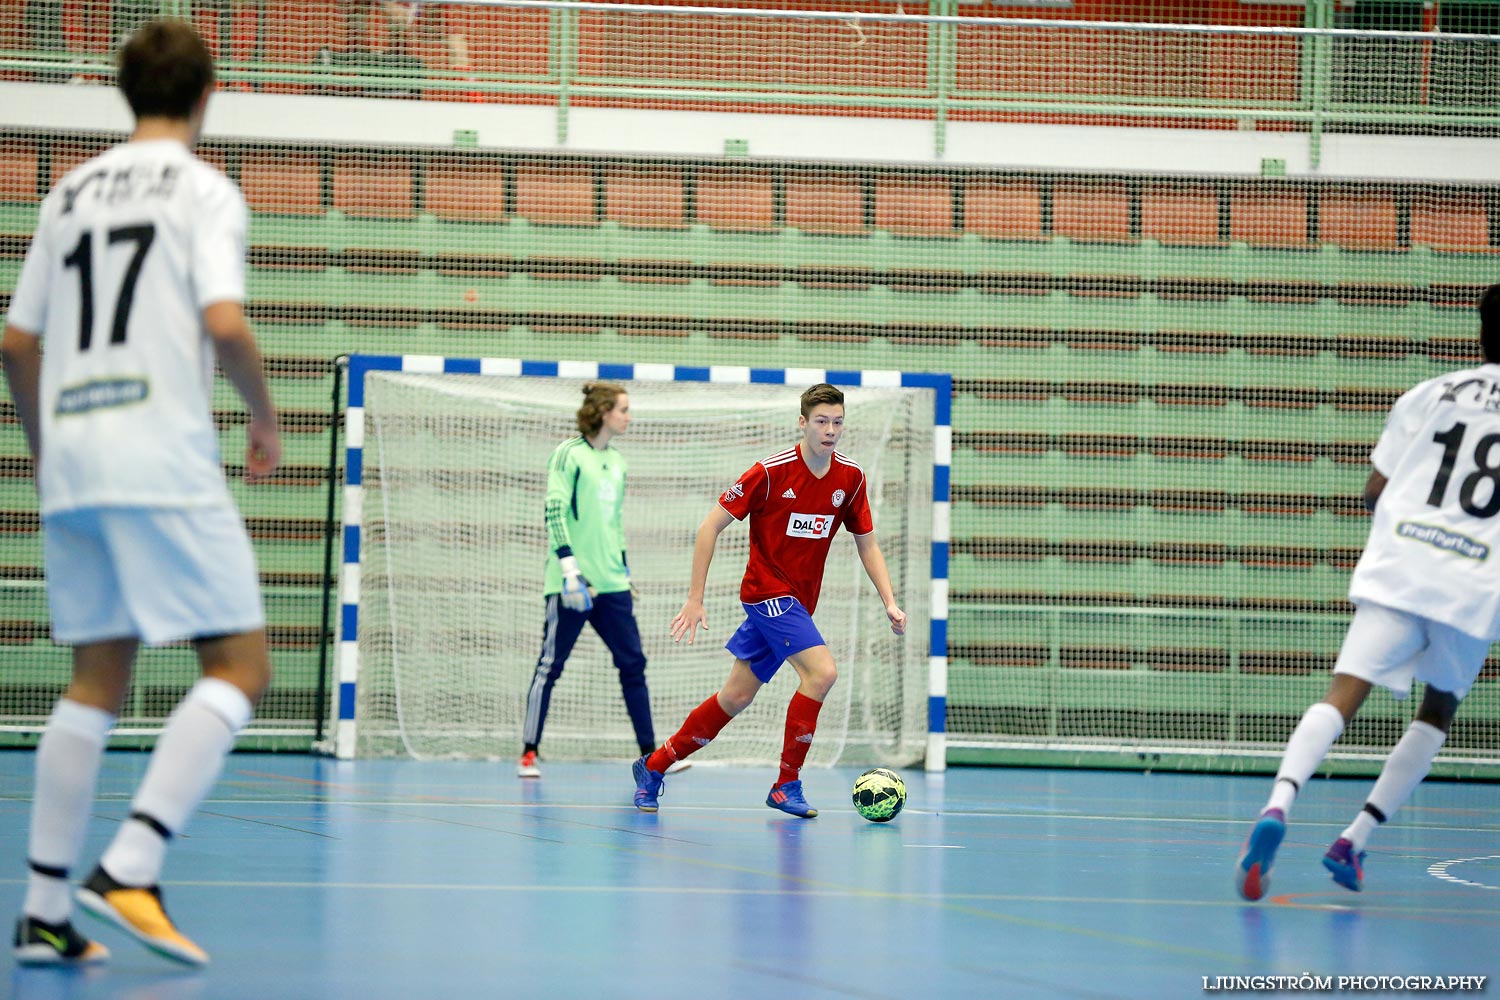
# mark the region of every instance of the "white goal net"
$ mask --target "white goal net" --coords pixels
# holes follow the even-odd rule
[[[497,758],[519,754],[525,700],[542,641],[546,465],[553,448],[572,433],[583,381],[565,378],[371,372],[365,383],[358,680],[355,707],[358,756],[408,755],[420,758]],[[672,643],[667,626],[686,596],[696,529],[723,489],[755,462],[795,442],[800,386],[635,381],[627,383],[634,423],[615,443],[628,460],[624,523],[658,744],[722,683],[732,658],[721,646],[743,617],[737,596],[749,544],[745,527],[733,524],[720,537],[706,595],[709,629],[692,645]],[[910,627],[905,638],[894,637],[849,538],[834,541],[816,617],[840,668],[840,680],[825,704],[809,764],[915,763],[925,747],[932,523],[933,401],[930,391],[894,388],[847,388],[846,432],[840,448],[866,469],[879,540]],[[638,753],[610,655],[586,627],[554,690],[541,748],[543,759],[628,759]],[[700,758],[712,762],[773,762],[780,752],[786,703],[798,680],[788,665]]]

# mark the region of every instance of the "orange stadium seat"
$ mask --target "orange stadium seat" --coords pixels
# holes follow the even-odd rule
[[[953,223],[953,192],[951,179],[941,176],[888,176],[878,173],[875,180],[875,227],[901,235],[946,237],[956,235]]]
[[[1044,239],[1046,234],[1043,229],[1040,184],[1035,178],[971,177],[966,183],[964,193],[964,228],[966,232],[995,239]]]
[[[60,16],[61,43],[67,51],[76,53],[83,52],[101,55],[110,53],[114,45],[111,4],[98,2],[94,0],[62,0]],[[54,3],[47,6],[60,6]]]
[[[593,225],[599,221],[596,213],[594,167],[587,165],[573,165],[538,162],[521,164],[516,169],[516,213],[533,223],[557,225]]]
[[[70,171],[80,164],[103,152],[107,144],[92,140],[80,141],[65,139],[55,139],[50,145],[50,163],[49,186],[54,186]]]
[[[1476,192],[1452,192],[1433,191],[1417,193],[1411,211],[1411,244],[1442,251],[1461,252],[1482,252],[1500,249],[1490,244],[1490,227],[1483,196]]]
[[[450,221],[499,223],[505,221],[505,167],[500,161],[484,157],[442,154],[433,156],[427,163],[425,182],[425,209],[435,217]]]
[[[1400,248],[1395,193],[1389,189],[1354,189],[1324,188],[1319,199],[1319,237],[1321,242],[1335,245],[1345,249],[1368,250],[1394,250]]]
[[[211,146],[200,144],[193,150],[196,156],[222,173],[228,173],[228,154],[225,148],[218,146]]]
[[[866,229],[864,214],[863,179],[858,173],[851,171],[792,170],[785,174],[785,224],[813,234],[843,235],[863,233]]]
[[[503,73],[513,75],[543,76],[548,73],[549,49],[548,44],[549,12],[545,10],[519,10],[453,6],[444,8],[447,16],[446,30],[463,36],[468,50],[469,68],[478,73]]]
[[[1053,234],[1077,240],[1097,242],[1125,242],[1131,240],[1129,193],[1124,183],[1085,180],[1060,180],[1055,184],[1053,196]]]
[[[707,167],[697,172],[695,188],[696,220],[717,230],[764,232],[775,228],[775,208],[774,177],[769,169]]]
[[[27,25],[27,3],[2,3],[0,7],[0,49],[14,51],[30,48],[34,43],[30,40],[41,33]],[[0,80],[23,80],[29,78],[29,74],[19,70],[0,71]]]
[[[8,141],[0,144],[0,202],[34,202],[39,200],[38,184],[40,171],[38,143],[29,141]]]
[[[347,31],[346,0],[265,0],[262,14],[260,43],[263,58],[280,63],[310,64],[318,60],[320,52],[326,49],[331,53],[344,51],[348,46]],[[304,84],[291,82],[264,82],[258,88],[266,92],[301,93],[309,88]]]
[[[652,228],[680,228],[685,226],[683,172],[680,167],[661,165],[642,165],[638,166],[612,166],[605,173],[605,219],[629,226]]]
[[[1272,184],[1233,188],[1231,193],[1230,222],[1231,239],[1255,246],[1287,248],[1304,248],[1308,246],[1307,209],[1307,192],[1302,186],[1289,184]]]
[[[1142,190],[1140,208],[1142,237],[1156,240],[1162,244],[1188,246],[1212,246],[1222,243],[1219,228],[1219,196],[1215,185],[1205,182],[1152,181],[1146,184]]]
[[[351,216],[388,219],[408,219],[414,217],[412,162],[408,156],[385,154],[342,154],[335,159],[332,182],[332,206]]]
[[[250,150],[243,154],[241,162],[241,187],[248,205],[253,211],[294,215],[317,215],[323,212],[322,170],[319,156],[314,153],[291,152],[284,150]]]

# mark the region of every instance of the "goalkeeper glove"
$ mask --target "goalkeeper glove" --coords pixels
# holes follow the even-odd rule
[[[561,595],[561,604],[570,610],[581,613],[589,611],[593,604],[592,592],[587,580],[582,574],[575,557],[570,555],[559,558],[563,576],[563,587]]]

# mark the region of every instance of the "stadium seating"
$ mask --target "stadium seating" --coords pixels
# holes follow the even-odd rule
[[[1318,684],[1340,636],[1348,575],[1369,523],[1356,499],[1384,410],[1406,386],[1474,358],[1472,298],[1493,279],[1494,192],[1438,186],[1047,175],[1034,172],[886,169],[377,150],[291,150],[246,144],[214,147],[213,159],[240,182],[252,211],[250,305],[288,427],[286,468],[268,490],[237,489],[263,562],[278,647],[297,663],[291,683],[308,697],[317,642],[331,357],[344,351],[952,371],[956,380],[952,570],[954,707],[986,697],[973,672],[1031,670],[1058,662],[1068,671],[1203,675],[1198,707],[1215,705],[1225,675]],[[0,146],[0,293],[12,287],[41,188],[94,147],[29,135]],[[39,554],[20,430],[8,412],[0,423],[0,513],[12,575],[36,572]],[[0,607],[0,665],[45,656],[44,612],[33,594]],[[1094,694],[1042,691],[1016,724],[1065,731],[1068,713]],[[1198,608],[1197,624],[1121,632],[1110,608]],[[1102,624],[1058,643],[1046,607],[1099,608]],[[243,443],[232,395],[220,386],[222,444],[232,466]],[[1312,688],[1243,688],[1241,694],[1272,716]],[[1226,639],[1227,621],[1257,612],[1251,632]]]

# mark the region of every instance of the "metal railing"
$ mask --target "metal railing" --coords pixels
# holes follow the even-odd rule
[[[556,107],[558,140],[567,138],[569,110],[576,105],[789,111],[916,118],[932,122],[935,154],[942,156],[951,124],[958,121],[1140,122],[1299,130],[1312,135],[1314,164],[1321,135],[1328,130],[1383,132],[1430,130],[1492,134],[1500,129],[1500,35],[1334,28],[1332,0],[1308,0],[1300,25],[1232,25],[1091,21],[1050,17],[990,17],[960,14],[959,0],[930,0],[926,14],[529,0],[450,0],[427,5],[486,19],[486,39],[474,38],[470,66],[443,65],[443,59],[368,49],[352,30],[332,29],[320,40],[311,25],[262,23],[256,60],[223,59],[220,78],[229,86],[372,96],[453,96],[477,101],[545,103]],[[28,47],[0,50],[0,71],[38,79],[104,82],[110,77],[106,39],[96,39],[96,56],[65,49],[62,27],[33,23]],[[134,4],[134,17],[109,21],[111,35],[154,13],[191,17],[197,5],[186,0]],[[462,20],[436,30],[462,34]],[[545,55],[523,60],[517,53],[534,49]]]

